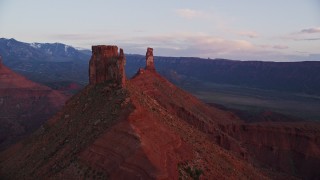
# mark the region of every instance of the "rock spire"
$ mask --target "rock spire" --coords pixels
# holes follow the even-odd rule
[[[124,66],[126,62],[126,59],[123,50],[124,49],[120,49],[120,53],[118,53],[118,48],[117,46],[105,45],[99,45],[95,46],[92,46],[92,55],[89,64],[89,83],[92,85],[100,83],[107,81],[112,81],[119,84],[120,85],[125,85],[125,71]]]
[[[146,56],[146,68],[144,69],[149,70],[155,70],[154,61],[153,52],[153,48],[148,47],[147,49]]]

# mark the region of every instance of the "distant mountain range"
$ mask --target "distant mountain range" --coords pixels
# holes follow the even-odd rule
[[[183,88],[189,90],[193,85],[203,86],[208,83],[226,84],[252,88],[298,93],[314,95],[320,95],[320,61],[306,62],[273,62],[251,61],[240,61],[221,59],[207,59],[184,57],[155,57],[155,65],[159,72],[171,81]],[[79,50],[71,46],[59,43],[28,43],[20,42],[14,39],[10,39],[0,38],[0,54],[3,58],[5,65],[34,81],[45,84],[54,89],[67,88],[75,84],[83,87],[88,82],[87,73],[88,62],[90,58],[90,50]],[[145,56],[126,54],[127,61],[126,72],[128,77],[132,77],[136,73],[136,69],[144,66]],[[192,86],[189,85],[192,81]]]
[[[83,86],[87,83],[87,71],[88,61],[90,57],[86,52],[87,51],[78,50],[70,46],[58,43],[26,43],[17,41],[14,39],[8,39],[0,38],[0,54],[6,66],[36,82],[44,84],[55,89],[63,88],[67,87],[71,84],[76,83]]]

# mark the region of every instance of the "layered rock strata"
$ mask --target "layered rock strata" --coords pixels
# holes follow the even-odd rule
[[[144,69],[151,70],[155,70],[154,61],[153,52],[153,48],[149,48],[148,46],[146,54],[146,68]]]
[[[93,85],[107,81],[113,81],[119,84],[124,85],[125,83],[125,72],[124,67],[126,60],[123,50],[124,49],[120,49],[120,53],[118,53],[118,47],[109,45],[108,46],[104,45],[100,45],[96,46],[92,46],[92,55],[89,64],[89,81],[90,85]]]

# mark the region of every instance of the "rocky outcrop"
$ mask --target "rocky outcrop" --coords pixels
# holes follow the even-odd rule
[[[153,48],[149,48],[148,46],[146,54],[146,68],[144,69],[151,70],[155,70],[154,61],[153,52]]]
[[[120,53],[118,53],[118,48],[119,47],[115,46],[97,45],[99,46],[92,46],[92,55],[89,64],[89,82],[92,86],[93,85],[107,81],[113,81],[121,85],[125,85],[125,72],[124,67],[126,59],[125,58],[124,54],[123,49],[120,49]]]
[[[154,48],[149,48],[148,46],[146,54],[146,65],[144,69],[143,68],[139,68],[138,70],[133,78],[140,75],[145,73],[145,71],[152,72],[156,72],[154,64],[153,49]]]

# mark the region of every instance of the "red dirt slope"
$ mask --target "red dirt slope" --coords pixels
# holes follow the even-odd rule
[[[7,150],[0,155],[0,175],[5,178],[61,178],[104,178],[109,177],[113,179],[176,179],[180,177],[184,179],[193,176],[208,177],[215,177],[221,179],[257,178],[263,180],[266,176],[246,162],[229,153],[212,142],[208,136],[187,123],[161,106],[153,99],[142,92],[134,83],[128,82],[126,89],[108,83],[95,86],[89,86],[69,101],[64,109],[27,140]]]
[[[45,121],[48,119],[62,107],[67,99],[67,97],[59,92],[33,82],[15,73],[3,65],[0,65],[0,139],[0,150],[12,143],[23,137],[37,128]]]
[[[134,77],[131,81],[142,90],[144,94],[151,97],[164,108],[170,112],[204,133],[217,144],[254,164],[261,167],[265,167],[305,179],[312,179],[320,177],[320,171],[318,170],[320,166],[320,123],[274,122],[246,123],[230,111],[221,110],[214,107],[209,107],[192,96],[173,85],[154,71],[140,70],[138,75]]]
[[[230,112],[221,110],[217,108],[212,108],[199,100],[195,97],[188,93],[175,86],[171,83],[159,75],[157,72],[148,70],[140,70],[138,75],[132,78],[131,82],[141,89],[144,94],[149,96],[155,100],[164,108],[171,114],[175,115],[184,121],[188,123],[199,130],[205,133],[209,136],[212,141],[218,144],[228,150],[231,150],[236,153],[245,158],[246,158],[246,151],[239,142],[229,135],[221,130],[220,126],[242,124],[242,120]]]

